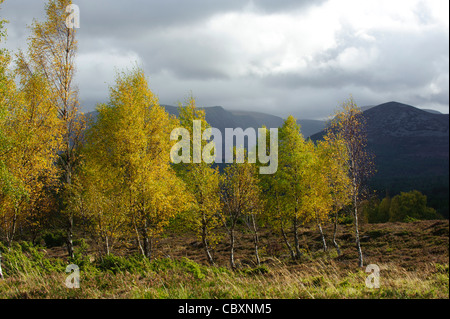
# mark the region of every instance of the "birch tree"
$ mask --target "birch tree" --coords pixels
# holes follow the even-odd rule
[[[222,221],[222,204],[220,198],[220,181],[221,177],[218,168],[213,168],[213,163],[208,163],[202,161],[199,163],[181,163],[174,165],[177,171],[186,184],[192,203],[187,211],[183,215],[188,227],[194,231],[201,241],[208,263],[212,265],[214,261],[211,250],[217,243],[219,239],[216,230]],[[185,106],[179,105],[179,117],[180,125],[189,132],[190,140],[190,154],[194,155],[194,148],[199,146],[203,149],[208,140],[202,138],[198,141],[194,141],[194,134],[201,134],[203,137],[203,132],[210,127],[205,118],[205,112],[197,108],[195,100],[191,95]],[[194,132],[194,121],[200,127],[200,132]],[[194,147],[194,143],[201,144]]]
[[[256,166],[247,162],[242,163],[234,163],[225,168],[221,187],[222,193],[223,208],[225,215],[224,224],[228,232],[230,243],[230,265],[232,269],[236,269],[235,256],[234,257],[236,237],[235,238],[236,227],[239,219],[245,216],[250,216],[257,213],[261,206],[260,201],[260,189],[256,175]],[[254,242],[255,244],[255,252],[257,260],[259,261],[257,235]]]
[[[141,252],[147,258],[151,259],[155,242],[169,222],[179,211],[184,210],[189,201],[186,195],[185,185],[181,179],[177,177],[170,164],[170,152],[172,145],[170,138],[171,130],[176,127],[177,120],[170,116],[159,104],[157,98],[150,90],[145,76],[142,70],[136,67],[130,71],[118,73],[115,84],[110,87],[110,99],[108,104],[98,105],[98,118],[87,134],[87,140],[92,150],[90,158],[97,163],[93,168],[99,171],[94,174],[102,179],[107,178],[104,196],[110,201],[116,203],[118,209],[125,214]],[[114,210],[108,213],[113,214]]]
[[[351,202],[351,182],[348,173],[348,155],[345,141],[338,135],[328,132],[325,136],[323,141],[317,141],[317,147],[318,155],[321,162],[322,173],[325,178],[327,188],[331,197],[331,204],[329,213],[333,220],[333,231],[332,242],[338,254],[341,255],[341,251],[336,239],[339,215]]]
[[[51,100],[54,95],[44,76],[39,73],[22,73],[20,67],[13,71],[9,71],[10,55],[3,49],[0,53],[1,64],[0,69],[1,103],[2,107],[0,118],[0,179],[1,183],[0,204],[0,227],[5,235],[8,246],[10,246],[15,236],[16,230],[20,223],[23,228],[26,220],[30,224],[38,210],[43,211],[42,203],[45,202],[46,189],[56,183],[57,170],[54,164],[60,144],[58,129],[60,124],[56,110],[52,106]]]
[[[13,177],[8,169],[7,162],[8,155],[11,149],[11,145],[12,141],[7,132],[8,128],[9,104],[14,101],[14,97],[15,89],[14,80],[9,71],[9,69],[11,58],[8,51],[4,48],[0,48],[0,217],[3,225],[6,217],[6,208],[5,206],[7,199],[17,191]],[[0,42],[1,44],[6,36],[6,28],[4,28],[5,20],[0,19]],[[0,275],[2,278],[1,267],[1,256],[0,259]],[[0,6],[4,1],[0,0]],[[1,231],[4,226],[0,228]]]
[[[358,252],[358,266],[363,267],[363,255],[361,247],[359,232],[359,213],[358,211],[361,201],[367,193],[367,187],[366,183],[368,179],[373,173],[373,162],[372,155],[368,152],[367,147],[366,124],[365,119],[361,110],[356,104],[352,97],[341,105],[341,109],[337,112],[328,129],[329,133],[337,135],[344,140],[345,144],[347,165],[351,188],[351,196],[352,212],[354,223],[356,248]]]
[[[58,171],[54,164],[57,159],[57,152],[61,143],[57,131],[59,123],[56,112],[51,106],[50,99],[52,93],[43,78],[35,74],[29,78],[19,78],[20,85],[14,103],[10,105],[14,107],[8,120],[9,135],[13,141],[8,156],[8,169],[20,186],[21,192],[10,198],[10,209],[12,216],[12,220],[9,231],[8,246],[14,238],[16,228],[19,222],[24,223],[27,219],[30,223],[32,218],[36,216],[38,209],[45,210],[41,204],[46,201],[45,197],[49,196],[45,189],[56,186]]]
[[[46,20],[42,22],[34,21],[31,27],[31,35],[29,39],[28,51],[24,54],[21,50],[18,55],[18,68],[22,74],[38,74],[43,76],[49,84],[51,90],[54,94],[51,103],[56,110],[62,123],[59,128],[62,144],[59,154],[59,165],[61,169],[60,180],[60,194],[62,194],[60,210],[66,218],[67,242],[68,255],[73,258],[73,243],[74,213],[69,209],[68,202],[69,191],[78,160],[77,150],[81,142],[84,121],[80,118],[79,109],[78,91],[74,83],[75,69],[75,59],[77,51],[76,29],[67,27],[65,22],[67,16],[66,7],[71,4],[72,0],[49,0],[45,7]]]
[[[289,116],[284,123],[280,131],[279,152],[279,167],[276,176],[278,186],[277,189],[280,193],[284,215],[280,221],[281,229],[286,245],[290,249],[291,257],[298,259],[302,254],[300,246],[298,230],[301,225],[310,220],[310,211],[306,209],[307,201],[307,196],[309,188],[308,180],[312,162],[311,153],[301,133],[300,128],[294,117]],[[284,225],[290,221],[294,240],[293,248],[289,243],[287,234]]]
[[[327,169],[325,160],[321,155],[321,150],[319,146],[315,146],[311,140],[305,142],[305,150],[309,155],[309,165],[304,175],[304,181],[306,185],[305,194],[305,201],[304,208],[307,212],[305,221],[313,220],[317,226],[320,234],[324,252],[328,249],[322,225],[328,221],[329,215],[331,209],[332,203],[331,188],[327,181],[326,174]]]

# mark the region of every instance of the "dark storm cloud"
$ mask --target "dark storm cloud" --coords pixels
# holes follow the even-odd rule
[[[116,36],[139,37],[142,32],[146,32],[150,29],[163,29],[200,24],[216,14],[223,14],[229,12],[240,11],[248,7],[253,7],[261,10],[265,12],[280,12],[295,9],[300,9],[314,5],[318,5],[325,0],[280,0],[276,1],[260,0],[249,0],[245,1],[241,0],[192,0],[188,1],[172,0],[135,0],[121,1],[99,0],[79,0],[73,2],[78,4],[83,11],[82,23],[86,24],[86,28],[89,28],[93,35],[99,34],[104,35],[111,32]]]
[[[427,1],[381,2],[384,10],[377,8],[380,2],[344,0],[301,1],[297,0],[188,0],[145,1],[74,0],[81,10],[81,27],[78,31],[79,48],[77,81],[79,85],[82,102],[86,110],[91,110],[96,103],[107,101],[109,84],[113,84],[116,70],[123,70],[135,64],[142,66],[149,77],[151,89],[160,97],[161,103],[171,104],[183,99],[192,91],[200,105],[221,105],[227,108],[261,111],[284,116],[291,113],[304,117],[318,118],[326,116],[351,93],[360,105],[381,103],[391,100],[448,112],[448,69],[449,65],[448,14],[443,2],[431,0]],[[26,28],[34,18],[43,20],[45,0],[6,0],[0,11],[1,16],[9,19],[7,47],[11,49],[24,48],[29,34]]]
[[[173,28],[179,26],[184,26],[200,23],[215,13],[226,12],[230,10],[240,10],[244,3],[238,0],[219,1],[215,0],[209,1],[196,0],[186,1],[172,0],[158,1],[136,0],[125,1],[91,0],[80,0],[75,2],[83,9],[83,18],[82,22],[86,24],[93,36],[109,34],[116,37],[126,36],[129,37],[139,37],[142,33],[152,29],[165,28]]]

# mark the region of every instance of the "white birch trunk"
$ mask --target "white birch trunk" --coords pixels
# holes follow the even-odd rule
[[[2,256],[0,251],[0,279],[3,279],[3,275],[1,266],[2,262]]]

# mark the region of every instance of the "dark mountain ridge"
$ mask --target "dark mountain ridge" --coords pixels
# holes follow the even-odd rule
[[[211,106],[209,107],[199,108],[205,110],[205,117],[207,121],[211,126],[219,129],[223,133],[226,128],[235,128],[239,127],[245,130],[247,128],[254,128],[255,130],[264,126],[268,128],[278,128],[283,125],[284,119],[280,117],[260,112],[227,110],[221,106]],[[325,128],[326,122],[321,120],[300,119],[296,120],[301,127],[301,131],[305,138],[319,132]],[[179,115],[178,107],[169,105],[162,105],[168,113],[177,116]]]
[[[363,112],[367,122],[367,130],[368,148],[375,156],[375,164],[377,172],[371,180],[371,186],[383,196],[387,193],[392,196],[402,191],[408,191],[416,189],[428,195],[429,203],[443,215],[448,218],[449,185],[448,181],[449,175],[449,115],[432,112],[397,102],[388,102],[368,109]],[[311,136],[311,140],[317,140],[322,138],[325,132],[323,131]]]

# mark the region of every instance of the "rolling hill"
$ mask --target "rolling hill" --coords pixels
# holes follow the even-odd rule
[[[226,128],[235,128],[240,127],[244,129],[248,128],[252,128],[256,129],[265,126],[269,128],[277,128],[283,126],[284,119],[280,117],[260,112],[242,111],[229,111],[220,106],[213,106],[209,107],[200,108],[205,110],[205,117],[207,121],[211,126],[219,129],[223,133]],[[297,121],[305,138],[310,136],[324,129],[326,124],[325,121],[305,119],[298,119]],[[163,105],[168,113],[178,116],[178,107],[167,105]]]
[[[375,163],[377,172],[371,181],[371,186],[383,195],[387,193],[392,196],[402,191],[419,190],[427,195],[431,206],[435,207],[441,214],[448,218],[449,185],[448,181],[449,175],[449,115],[420,109],[412,106],[396,102],[389,102],[366,109],[363,113],[367,121],[367,128],[368,148],[375,156]],[[321,131],[310,138],[316,140],[321,138],[325,132]]]

